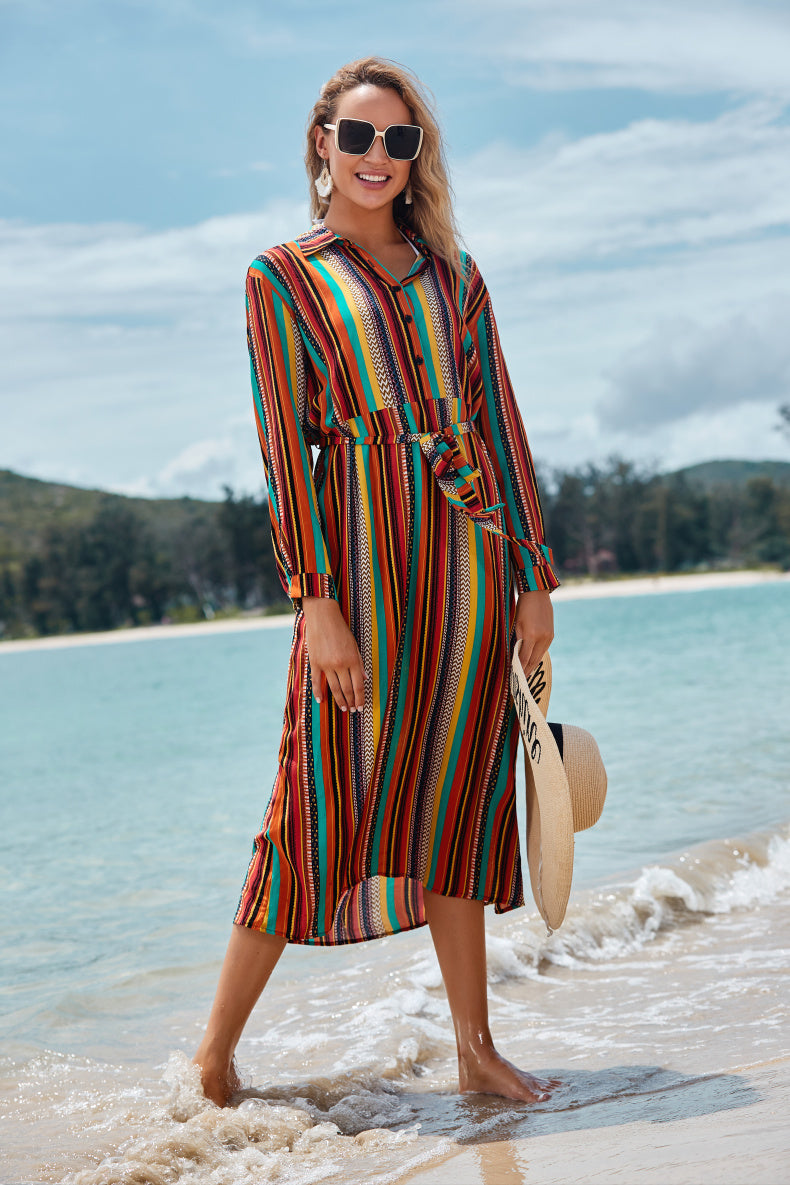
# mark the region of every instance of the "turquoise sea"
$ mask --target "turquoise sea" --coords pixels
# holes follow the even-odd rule
[[[186,1065],[206,1014],[256,830],[273,781],[291,633],[288,621],[238,632],[3,653],[0,646],[0,894],[3,960],[0,985],[3,1185],[26,1181],[251,1181],[395,1180],[415,1124],[426,1123],[432,1090],[452,1094],[452,1051],[446,1010],[425,930],[335,952],[289,949],[239,1051],[252,1085],[266,1090],[243,1104],[258,1135],[228,1140],[215,1132],[191,1155],[176,1152],[176,1135],[203,1113]],[[788,890],[790,798],[790,582],[779,581],[751,587],[557,603],[550,719],[580,724],[595,734],[609,773],[608,801],[599,825],[578,837],[573,904],[566,926],[549,940],[530,908],[491,922],[490,976],[509,985],[496,1008],[502,1028],[523,1029],[523,993],[553,967],[590,994],[601,990],[600,969],[667,941],[690,943],[712,917],[721,928],[752,917]],[[563,1055],[551,1011],[540,1014],[537,1071]],[[366,1131],[382,1132],[375,1156],[378,1175],[362,1175]],[[329,1143],[323,1161],[308,1151],[320,1137]],[[135,1158],[144,1166],[137,1178],[123,1172]]]

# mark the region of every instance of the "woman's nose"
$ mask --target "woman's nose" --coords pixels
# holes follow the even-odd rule
[[[366,155],[365,160],[381,165],[388,162],[389,158],[386,152],[382,138],[378,136],[374,140],[373,144]]]

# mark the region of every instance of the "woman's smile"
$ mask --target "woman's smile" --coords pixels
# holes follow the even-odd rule
[[[390,176],[386,174],[367,171],[355,173],[357,178],[366,188],[380,188],[389,182]]]

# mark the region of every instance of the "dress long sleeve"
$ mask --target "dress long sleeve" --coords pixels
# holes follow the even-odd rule
[[[560,584],[552,566],[553,556],[544,539],[544,525],[534,466],[523,423],[503,356],[490,296],[476,263],[466,256],[467,270],[462,312],[468,336],[465,346],[471,366],[471,380],[473,419],[490,455],[503,503],[503,516],[518,593],[542,589],[552,590]]]
[[[249,268],[246,289],[247,324],[255,418],[267,481],[270,516],[276,562],[284,589],[297,606],[302,596],[336,597],[336,590],[322,528],[312,468],[312,454],[304,432],[309,387],[306,351],[287,291],[267,268],[265,262],[258,260]]]

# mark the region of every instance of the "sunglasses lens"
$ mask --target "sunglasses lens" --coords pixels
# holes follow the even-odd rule
[[[375,136],[375,129],[371,123],[367,121],[348,118],[342,118],[337,121],[337,147],[341,152],[352,155],[363,155],[369,151]]]
[[[392,125],[385,131],[385,148],[391,159],[403,161],[415,159],[419,150],[421,141],[421,129],[413,125]]]

